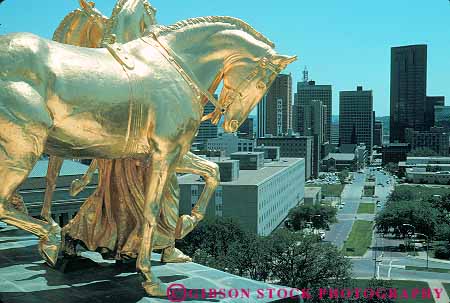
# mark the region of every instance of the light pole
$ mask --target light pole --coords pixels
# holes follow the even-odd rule
[[[410,224],[401,224],[404,226],[412,227],[413,229],[413,234],[416,234],[415,230],[416,230],[415,226],[414,226]],[[416,254],[415,247],[415,243],[413,243],[413,247],[414,255]],[[411,235],[410,238],[411,239],[412,239]]]
[[[428,265],[429,261],[428,263],[429,247],[429,237],[426,235],[422,233],[416,233],[416,235],[421,235],[426,237],[427,241],[427,252],[426,263],[426,267],[428,270]]]

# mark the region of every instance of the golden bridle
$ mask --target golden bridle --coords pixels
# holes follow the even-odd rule
[[[178,72],[196,94],[198,100],[205,98],[211,102],[215,106],[215,110],[209,114],[202,117],[202,122],[211,119],[213,124],[217,124],[221,117],[226,114],[230,105],[236,101],[241,99],[242,97],[241,89],[246,86],[260,74],[262,79],[266,76],[267,70],[271,70],[272,74],[266,83],[258,80],[257,87],[261,89],[267,88],[269,84],[273,82],[274,78],[282,71],[282,67],[273,63],[271,54],[260,58],[255,67],[249,74],[236,88],[224,87],[231,92],[223,102],[216,99],[208,89],[203,89],[186,71],[176,59],[175,60],[174,51],[163,41],[159,39],[155,33],[149,33],[149,35],[141,38],[144,42],[155,47],[155,43],[151,43],[148,39],[150,36],[156,43],[156,47],[163,56]],[[223,73],[219,76],[219,80],[223,80]]]

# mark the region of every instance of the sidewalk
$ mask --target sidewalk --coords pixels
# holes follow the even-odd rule
[[[442,282],[435,280],[429,280],[428,282],[429,286],[432,290],[432,292],[434,299],[436,303],[446,303],[450,302],[450,299],[442,283]],[[440,294],[440,298],[437,298],[436,292],[432,289],[442,289],[442,293]]]
[[[408,257],[416,259],[421,260],[426,260],[426,251],[420,251],[418,252],[419,256],[410,256]],[[445,260],[429,257],[428,260],[430,261],[443,263],[448,264],[450,264],[450,260]]]

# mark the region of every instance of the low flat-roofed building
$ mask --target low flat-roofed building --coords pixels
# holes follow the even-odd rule
[[[264,152],[238,152],[230,154],[230,158],[233,160],[239,160],[239,169],[242,170],[257,170],[263,167],[264,163]]]
[[[287,158],[304,158],[306,162],[306,166],[305,177],[308,180],[314,175],[312,171],[313,165],[313,155],[313,138],[306,136],[283,136],[273,137],[268,136],[257,139],[258,145],[271,146],[276,146],[280,147],[280,156]]]
[[[95,176],[90,184],[81,192],[75,197],[70,196],[69,190],[71,184],[74,179],[81,178],[89,167],[76,161],[65,160],[60,171],[60,175],[57,179],[56,188],[53,195],[52,204],[52,216],[54,220],[62,226],[75,216],[83,202],[93,193],[97,185],[97,176]],[[19,194],[22,196],[28,211],[31,216],[39,218],[44,199],[46,184],[46,180],[48,160],[39,160],[36,164],[28,177],[19,188]]]
[[[407,157],[406,161],[399,162],[399,171],[402,175],[406,174],[408,169],[413,169],[408,171],[411,173],[414,172],[426,172],[430,173],[450,171],[450,157]]]
[[[329,155],[322,160],[322,166],[324,171],[340,171],[346,169],[350,170],[351,171],[355,170],[357,167],[357,158],[355,153],[330,153]]]
[[[275,161],[279,161],[280,157],[280,147],[276,146],[266,146],[262,145],[254,148],[254,151],[257,152],[264,152],[264,158],[270,160]]]
[[[411,147],[409,143],[390,143],[382,146],[381,152],[382,156],[382,165],[385,165],[389,163],[398,163],[401,161],[405,161],[407,157],[407,154],[411,151]]]
[[[305,187],[304,200],[304,204],[307,205],[319,205],[322,197],[321,187]]]
[[[446,171],[428,171],[426,167],[414,167],[412,168],[406,168],[406,173],[405,175],[407,182],[411,183],[422,184],[443,184],[450,185],[450,170]]]
[[[255,146],[256,141],[254,140],[240,138],[235,134],[227,133],[223,133],[216,138],[208,139],[206,145],[208,150],[220,150],[225,152],[225,156],[229,156],[235,152],[252,152]]]
[[[280,161],[266,162],[263,167],[257,170],[240,170],[238,179],[230,182],[221,182],[210,201],[206,211],[206,217],[212,218],[216,216],[236,219],[245,229],[263,236],[268,235],[280,225],[287,216],[290,209],[304,202],[305,168],[305,159],[293,158],[281,158]],[[180,189],[180,214],[190,214],[192,208],[197,201],[204,187],[204,181],[196,175],[188,174],[179,177]]]
[[[435,151],[438,155],[443,156],[449,156],[449,134],[445,132],[444,128],[440,127],[433,127],[428,131],[416,131],[408,127],[405,131],[405,141],[411,145],[411,151],[419,148],[427,148]]]

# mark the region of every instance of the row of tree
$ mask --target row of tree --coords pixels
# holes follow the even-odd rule
[[[412,233],[419,233],[427,235],[430,239],[440,241],[440,243],[435,251],[437,257],[442,257],[446,258],[450,257],[450,191],[445,194],[437,195],[431,190],[422,195],[417,192],[419,190],[406,186],[400,186],[392,193],[384,209],[378,213],[375,219],[377,230],[383,233],[391,233],[398,237],[408,237]]]
[[[273,283],[299,289],[309,289],[312,296],[307,302],[350,302],[392,302],[388,301],[372,301],[361,298],[347,298],[340,300],[319,297],[319,288],[338,288],[342,289],[352,287],[353,283],[351,277],[351,264],[336,247],[329,243],[320,242],[317,236],[292,231],[286,228],[280,228],[271,235],[263,237],[243,230],[237,222],[229,219],[216,218],[215,220],[207,220],[201,223],[196,229],[176,245],[182,250],[193,257],[194,262],[244,277],[256,280]]]

